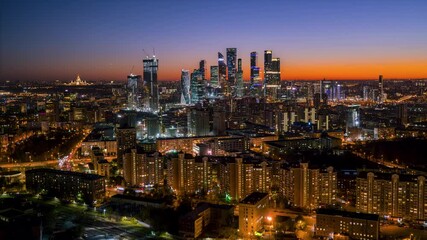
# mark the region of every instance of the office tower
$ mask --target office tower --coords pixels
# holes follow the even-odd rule
[[[236,76],[236,80],[235,91],[236,91],[235,96],[238,97],[243,97],[243,73],[242,64],[242,60],[240,57],[238,60],[238,67]]]
[[[206,67],[205,69],[206,64],[206,60],[201,60],[199,63],[199,71],[200,71],[202,75],[202,79],[205,80],[206,78]]]
[[[158,59],[153,55],[152,59],[147,56],[147,58],[143,60],[143,74],[144,82],[146,89],[145,103],[149,110],[153,112],[157,112],[159,109],[159,101],[158,82],[157,78],[158,64]]]
[[[335,202],[337,191],[337,174],[331,166],[326,169],[310,168],[308,163],[301,163],[299,167],[294,167],[281,169],[281,191],[295,206],[310,209],[315,209],[321,205],[327,205],[332,204]]]
[[[127,89],[128,97],[128,108],[131,109],[135,109],[139,107],[138,98],[138,82],[142,81],[141,80],[141,76],[139,75],[135,75],[131,73],[132,74],[128,75]]]
[[[255,233],[261,229],[264,225],[264,218],[266,213],[265,211],[267,207],[268,201],[268,193],[253,192],[239,203],[239,234],[243,237],[248,239],[252,238],[256,238]]]
[[[219,83],[219,67],[217,66],[211,66],[210,69],[210,86],[214,87],[215,88],[219,87],[220,86]]]
[[[181,76],[181,104],[189,104],[191,103],[190,88],[190,77],[189,70],[186,70],[182,69]]]
[[[227,62],[228,78],[228,82],[231,87],[235,86],[236,80],[236,75],[237,71],[236,67],[237,53],[237,49],[235,48],[227,48],[226,50],[227,58]]]
[[[358,105],[350,105],[352,106],[348,106],[347,112],[347,116],[346,127],[349,128],[356,128],[360,127],[360,106]]]
[[[188,136],[206,136],[210,134],[210,113],[208,109],[202,108],[192,108],[188,113],[187,117],[188,125],[187,123],[188,132]]]
[[[126,150],[128,149],[135,148],[136,144],[136,129],[134,128],[118,128],[116,129],[117,149],[117,155],[118,163],[121,164],[123,163],[123,156]]]
[[[190,91],[191,93],[191,103],[194,104],[195,104],[202,101],[204,99],[205,95],[205,86],[203,77],[202,73],[199,69],[195,69],[191,75]]]
[[[356,179],[356,210],[362,212],[382,215],[386,215],[394,217],[414,219],[427,219],[427,214],[426,202],[427,200],[427,190],[426,179],[424,176],[391,174],[378,172],[360,172]]]
[[[227,87],[228,85],[226,81],[226,78],[227,66],[225,62],[224,57],[219,51],[218,53],[218,66],[219,80],[218,85],[222,87],[223,88]]]
[[[378,79],[379,89],[379,103],[383,103],[384,101],[384,88],[383,75],[379,75],[379,81]]]
[[[160,153],[156,152],[146,152],[139,149],[128,149],[124,155],[123,168],[123,175],[125,180],[128,185],[132,186],[163,185],[164,180],[163,167],[163,159]]]
[[[250,83],[251,85],[259,83],[259,67],[257,66],[258,60],[258,56],[257,52],[251,52],[250,55]]]
[[[316,226],[315,231],[317,236],[327,238],[332,238],[341,239],[341,236],[345,236],[345,238],[354,239],[375,240],[379,239],[380,225],[380,219],[378,215],[374,214],[367,214],[352,212],[343,211],[342,210],[321,208],[317,210],[316,219]]]
[[[280,58],[273,58],[272,55],[272,51],[270,50],[266,50],[264,54],[264,89],[266,97],[270,99],[271,100],[276,100],[278,97],[278,92],[280,88],[281,75],[280,70]]]

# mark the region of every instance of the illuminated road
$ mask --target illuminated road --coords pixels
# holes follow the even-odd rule
[[[18,168],[37,167],[41,167],[45,166],[58,165],[59,160],[49,160],[47,161],[32,162],[16,163],[0,163],[0,168]],[[90,159],[76,159],[72,161],[75,163],[86,162],[84,163],[90,162]]]

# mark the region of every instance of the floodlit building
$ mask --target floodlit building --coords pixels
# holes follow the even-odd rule
[[[239,209],[239,234],[246,238],[254,237],[256,232],[262,228],[265,211],[265,208],[267,208],[268,198],[268,193],[253,192],[242,200],[238,205]]]
[[[280,183],[281,191],[291,202],[295,206],[310,209],[315,209],[322,205],[331,205],[335,203],[337,192],[337,174],[331,166],[324,170],[317,168],[309,167],[308,163],[301,163],[299,167],[290,167],[281,169]]]
[[[163,185],[164,178],[163,169],[163,159],[160,153],[156,152],[146,152],[135,148],[127,150],[124,155],[123,166],[123,175],[126,183],[132,186],[151,186],[156,184]]]
[[[375,214],[368,214],[351,212],[343,211],[332,209],[318,209],[316,217],[315,236],[322,237],[336,238],[340,236],[345,237],[352,239],[357,239],[372,240],[379,239],[379,216]]]
[[[426,179],[424,176],[404,175],[368,172],[361,172],[356,179],[356,209],[361,212],[398,217],[403,217],[413,219],[427,219],[427,213],[426,204],[427,194]]]

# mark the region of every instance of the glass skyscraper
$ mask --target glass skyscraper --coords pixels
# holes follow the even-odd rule
[[[217,66],[211,66],[210,69],[210,84],[211,86],[217,88],[215,87],[219,87],[219,67]]]
[[[147,106],[149,110],[153,112],[157,112],[159,109],[159,101],[158,82],[157,78],[158,64],[158,59],[153,55],[152,59],[147,56],[147,58],[143,60],[143,76],[144,82],[146,89],[146,95],[144,96],[145,102],[146,108]]]
[[[228,78],[228,82],[230,86],[234,86],[235,84],[236,78],[236,74],[237,70],[236,67],[237,53],[237,49],[235,48],[228,48],[226,49],[227,55],[227,62]]]
[[[273,58],[272,55],[272,51],[270,50],[265,50],[264,55],[264,92],[265,96],[272,100],[276,100],[278,96],[278,91],[280,88],[281,73],[280,72],[280,58]]]
[[[181,104],[190,104],[191,99],[190,96],[190,75],[188,70],[186,70],[182,69],[181,76]]]
[[[200,102],[204,99],[205,95],[205,86],[203,76],[201,71],[199,70],[201,69],[195,69],[191,75],[191,82],[190,86],[191,96],[191,103],[194,104]]]
[[[238,65],[236,78],[235,93],[236,93],[235,96],[238,97],[243,97],[243,74],[242,63],[242,59],[240,58],[239,57],[237,66]]]
[[[218,53],[218,62],[219,80],[218,85],[222,87],[222,88],[226,88],[227,87],[226,78],[227,65],[226,65],[223,54],[222,55],[219,51]]]
[[[250,81],[251,85],[255,84],[259,82],[259,68],[257,65],[258,60],[258,56],[257,52],[251,52],[250,55]]]

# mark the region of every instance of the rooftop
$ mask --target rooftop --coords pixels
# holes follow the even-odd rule
[[[375,221],[379,221],[379,215],[375,214],[360,213],[354,212],[343,211],[334,209],[329,209],[321,208],[317,210],[317,214],[328,215],[340,216],[345,217],[353,218],[358,219],[370,220]]]
[[[240,203],[245,204],[251,204],[253,205],[257,203],[264,198],[268,196],[268,193],[257,192],[253,192],[241,201]]]

